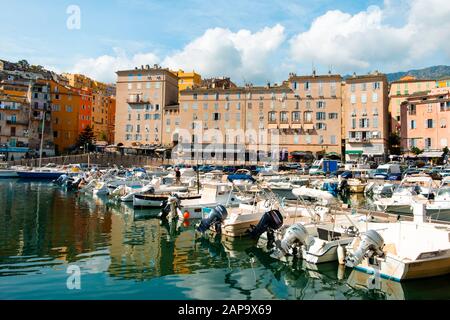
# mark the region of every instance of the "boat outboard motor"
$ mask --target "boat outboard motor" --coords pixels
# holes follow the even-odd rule
[[[281,242],[277,243],[277,249],[273,254],[273,256],[279,259],[280,258],[287,255],[297,256],[298,252],[298,245],[304,245],[308,247],[314,242],[313,237],[309,235],[309,234],[305,227],[301,223],[296,223],[291,226],[287,229]]]
[[[227,210],[226,209],[223,205],[218,205],[218,206],[214,208],[208,216],[208,217],[202,220],[196,230],[202,233],[206,232],[210,227],[214,225],[216,233],[221,233],[221,224],[226,218],[228,214]]]
[[[348,254],[345,260],[345,266],[353,268],[360,264],[366,255],[370,257],[374,255],[383,256],[382,248],[384,245],[384,240],[379,233],[374,230],[368,230],[362,237],[359,245],[357,249],[352,253],[348,252]]]
[[[279,210],[270,210],[264,214],[258,223],[250,232],[250,236],[255,239],[257,239],[265,232],[267,232],[267,238],[268,242],[272,242],[274,239],[273,231],[279,229],[283,224],[283,217]]]

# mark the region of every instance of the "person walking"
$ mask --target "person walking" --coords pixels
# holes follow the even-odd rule
[[[181,184],[181,173],[178,167],[176,167],[175,170],[176,184],[179,185]]]

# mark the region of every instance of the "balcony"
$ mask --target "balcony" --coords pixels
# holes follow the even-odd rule
[[[148,99],[143,99],[139,97],[136,99],[127,99],[127,103],[130,104],[140,105],[141,104],[150,104],[150,100]]]
[[[29,121],[27,120],[6,120],[6,124],[9,125],[20,125],[27,126],[29,125]]]

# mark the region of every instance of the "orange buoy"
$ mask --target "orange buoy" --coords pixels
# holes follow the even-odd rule
[[[190,226],[190,222],[187,220],[183,222],[183,226],[186,228],[188,228]]]
[[[189,219],[190,215],[188,211],[184,212],[184,216],[183,214],[184,219],[187,219],[185,220]]]

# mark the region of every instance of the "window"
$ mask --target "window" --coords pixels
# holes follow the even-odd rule
[[[411,120],[410,123],[410,129],[416,129],[416,120]]]
[[[154,114],[154,120],[159,120],[160,118],[160,114]]]
[[[283,123],[288,123],[289,121],[288,112],[283,111],[283,112],[280,113],[280,122]]]
[[[416,115],[416,105],[410,105],[409,108],[409,115]]]
[[[197,103],[193,103],[192,105],[192,109],[194,110],[198,110],[198,107]]]
[[[376,103],[377,101],[378,103],[378,93],[373,93],[372,96],[372,102]]]
[[[427,119],[426,122],[426,128],[432,128],[434,127],[433,123],[433,119]]]
[[[128,83],[128,90],[132,90],[132,83]]]
[[[316,125],[316,126],[318,130],[326,130],[326,124],[321,122],[318,122]]]
[[[294,144],[299,144],[299,135],[295,134],[297,135],[294,135],[293,139],[294,137]]]
[[[297,110],[301,109],[300,108],[300,102],[298,101],[296,101],[295,108]]]
[[[146,89],[150,89],[151,88],[151,84],[152,83],[148,82],[146,84]]]
[[[380,82],[374,82],[372,85],[374,90],[380,89],[381,85]]]
[[[305,138],[305,143],[307,144],[311,144],[312,142],[312,137],[308,135],[306,135]]]
[[[188,103],[184,103],[183,105],[183,109],[184,111],[188,111],[189,107],[189,104]]]
[[[196,100],[197,100],[198,96],[198,94],[196,93],[193,94],[193,99]]]
[[[240,121],[240,115],[241,117],[240,113],[236,113],[236,120],[239,121]]]
[[[305,113],[304,111],[304,123],[312,123],[312,114],[314,114],[310,111],[306,111]]]
[[[355,92],[355,85],[353,82],[351,85],[351,92]]]
[[[299,111],[296,111],[292,112],[292,122],[295,123],[300,123],[301,119],[300,113]]]
[[[433,108],[432,104],[428,104],[427,109],[428,113],[432,113],[433,112]]]
[[[446,128],[446,120],[447,119],[443,118],[440,120],[440,124],[441,128]]]
[[[208,103],[204,103],[203,106],[203,110],[208,110]]]
[[[310,82],[306,82],[305,81],[304,86],[305,91],[309,91],[310,89]]]
[[[363,118],[359,120],[359,127],[362,128],[368,128],[369,126],[369,119],[365,118]]]
[[[425,138],[425,149],[430,149],[432,146],[432,139],[430,138]]]
[[[323,136],[319,136],[319,144],[324,144],[324,137]]]
[[[336,142],[336,136],[335,135],[331,135],[330,138],[330,144],[334,145],[338,144]]]
[[[338,113],[329,113],[328,115],[330,120],[333,119],[338,119]]]
[[[272,112],[274,111],[268,113],[268,119],[269,123],[275,123],[277,122],[276,113],[277,112]]]
[[[367,89],[367,84],[366,83],[362,83],[361,86],[361,91],[366,91]]]
[[[142,84],[141,83],[137,83],[137,89],[140,90],[142,89]]]
[[[337,83],[333,82],[330,84],[331,88],[331,96],[335,97],[336,95],[336,84]]]
[[[326,120],[326,113],[324,112],[317,112],[316,115],[316,120]]]
[[[378,117],[374,117],[373,120],[373,128],[378,128]]]
[[[236,106],[237,111],[238,110],[241,110],[241,104],[239,101]]]
[[[213,113],[213,120],[215,121],[219,121],[221,117],[220,118],[220,113]]]
[[[72,112],[72,107],[70,106],[66,106],[66,112]]]
[[[155,85],[155,89],[160,89],[161,85],[161,83],[160,82],[156,82]]]
[[[361,102],[363,103],[367,103],[367,94],[365,93],[364,92],[361,96]]]
[[[318,101],[316,104],[318,109],[322,109],[325,108],[325,104],[326,105],[325,101]]]
[[[352,94],[350,98],[351,102],[351,104],[356,104],[356,95]]]
[[[203,113],[203,119],[204,121],[208,121],[209,116],[208,113]]]

